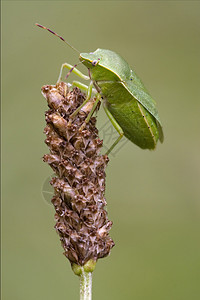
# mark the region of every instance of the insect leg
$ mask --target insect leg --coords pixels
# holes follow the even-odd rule
[[[122,129],[115,119],[114,118],[108,109],[105,103],[104,104],[103,106],[106,113],[108,117],[112,124],[119,134],[119,136],[111,146],[107,152],[106,151],[107,156],[114,148],[119,142],[123,136],[124,134],[123,130]]]
[[[76,68],[76,65],[74,66],[67,63],[63,63],[65,64],[62,64],[60,72],[58,79],[57,83],[58,81],[58,84],[61,80],[63,69],[66,68],[70,70],[67,75],[67,78],[72,72],[74,73],[78,76],[83,79],[87,80],[91,79],[89,77],[85,75],[80,71]]]
[[[85,85],[83,86],[87,87],[87,95],[85,100],[70,116],[71,120],[72,119],[76,116],[82,107],[90,100],[92,92],[93,82],[91,81],[89,85],[90,86],[85,86]],[[80,83],[78,83],[78,84],[81,89],[82,84]],[[76,81],[75,83],[77,83]],[[74,85],[74,82],[73,83]]]
[[[78,81],[73,81],[72,84],[73,86],[78,87],[78,88],[87,92],[89,87],[86,85]]]
[[[85,91],[88,92],[89,86],[82,83],[78,81],[74,81],[73,80],[72,85],[77,87],[80,88],[80,89]],[[92,88],[92,93],[96,93],[97,92],[96,89]]]
[[[79,131],[82,131],[83,130],[85,126],[89,121],[97,106],[97,105],[101,99],[101,95],[98,93],[95,101],[91,110],[86,119],[84,123],[80,128]]]
[[[101,96],[98,92],[97,97],[90,112],[87,117],[85,121],[85,123],[88,123],[97,106],[100,100],[101,100]]]

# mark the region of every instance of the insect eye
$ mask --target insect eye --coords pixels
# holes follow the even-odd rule
[[[99,60],[93,60],[92,63],[93,66],[96,66],[100,60],[100,58],[97,59]]]
[[[97,60],[93,60],[95,61],[92,61],[92,65],[95,66],[97,66],[95,65],[99,62]]]

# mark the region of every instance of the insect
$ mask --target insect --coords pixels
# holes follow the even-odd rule
[[[77,69],[77,64],[73,66],[67,63],[62,65],[58,81],[61,80],[62,73],[64,68],[68,69],[67,77],[73,72],[82,79],[91,81],[88,86],[77,81],[73,81],[72,84],[86,91],[87,95],[86,99],[83,103],[71,116],[73,118],[84,105],[90,100],[92,92],[95,87],[96,93],[96,100],[90,112],[85,121],[87,123],[95,110],[99,101],[103,101],[103,106],[106,113],[112,124],[119,134],[119,136],[112,145],[106,154],[109,154],[122,138],[124,136],[142,149],[154,149],[159,139],[162,144],[164,139],[162,127],[155,102],[152,98],[135,72],[131,69],[126,61],[118,54],[112,51],[103,49],[97,49],[96,51],[88,53],[80,53],[77,49],[72,46],[60,36],[51,30],[39,24],[35,24],[38,26],[57,36],[75,51],[79,53],[79,61],[88,68],[88,76],[84,74]]]

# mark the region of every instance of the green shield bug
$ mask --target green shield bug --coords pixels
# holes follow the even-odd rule
[[[63,68],[70,69],[66,77],[72,72],[81,78],[86,80],[90,80],[89,86],[83,84],[74,80],[72,84],[87,91],[87,95],[86,99],[83,103],[71,116],[73,118],[84,105],[90,100],[92,92],[95,87],[96,95],[96,100],[88,116],[85,121],[87,124],[99,101],[102,101],[106,113],[112,124],[119,134],[119,136],[107,152],[108,155],[117,144],[123,136],[123,135],[136,145],[143,149],[154,149],[158,141],[163,142],[163,132],[155,101],[151,97],[141,81],[134,71],[130,68],[127,62],[119,55],[113,51],[102,49],[97,49],[96,51],[88,53],[81,53],[67,42],[60,36],[51,30],[39,24],[35,25],[47,30],[58,37],[74,50],[79,53],[80,62],[88,68],[89,76],[85,75],[77,69],[77,65],[73,66],[67,63],[62,65],[58,81],[62,80],[61,79]]]

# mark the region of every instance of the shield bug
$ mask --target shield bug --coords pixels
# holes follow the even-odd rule
[[[158,141],[163,142],[163,132],[161,123],[155,102],[148,92],[139,78],[124,59],[118,54],[110,50],[98,49],[96,51],[88,53],[81,53],[67,42],[60,36],[51,30],[39,24],[35,24],[38,26],[57,36],[75,51],[79,53],[79,59],[81,63],[87,67],[89,75],[85,75],[77,69],[77,65],[72,66],[66,62],[62,65],[58,81],[60,81],[64,67],[68,69],[67,78],[72,72],[81,78],[90,81],[89,87],[79,82],[75,81],[72,84],[87,91],[87,97],[83,104],[71,115],[72,119],[84,105],[90,100],[93,89],[94,87],[96,91],[96,100],[88,116],[85,121],[87,124],[99,101],[102,101],[106,113],[112,124],[119,134],[119,136],[107,152],[108,155],[121,139],[124,136],[142,149],[154,149]]]

